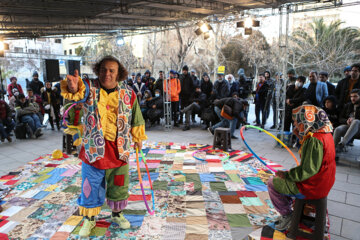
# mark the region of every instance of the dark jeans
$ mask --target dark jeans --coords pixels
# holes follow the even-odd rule
[[[181,110],[182,110],[188,106],[193,102],[191,100],[190,102],[190,97],[188,98],[182,98],[180,99],[181,107],[180,105]],[[183,118],[183,113],[180,113],[180,122],[182,122]]]
[[[292,122],[292,109],[286,109],[285,112],[285,118],[284,127],[284,131],[290,131],[291,126]]]
[[[23,123],[27,123],[33,132],[33,133],[39,128],[42,126],[40,122],[40,120],[37,114],[33,113],[34,114],[29,114],[21,117],[21,122]]]
[[[4,121],[3,119],[1,123],[0,121],[0,134],[2,139],[5,138],[7,138],[12,130],[14,129],[16,124],[15,123],[12,119],[9,121],[6,119],[4,119]]]
[[[183,109],[183,113],[185,113],[185,124],[186,126],[190,126],[190,116],[195,116],[195,114],[200,112],[200,105],[195,102],[192,103]]]
[[[178,122],[178,116],[179,106],[179,102],[177,101],[175,102],[171,102],[172,118],[174,122],[174,124]]]
[[[260,124],[260,111],[262,116],[262,118],[261,125],[265,125],[266,121],[266,118],[265,103],[261,101],[257,101],[255,104],[256,123],[259,124]]]

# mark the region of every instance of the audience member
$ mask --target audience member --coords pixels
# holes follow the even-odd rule
[[[288,69],[287,74],[288,82],[287,80],[287,85],[295,84],[297,78],[296,75],[295,69],[291,68],[292,69]]]
[[[152,99],[152,95],[150,90],[145,90],[144,95],[141,101],[140,102],[140,106],[143,117],[146,122],[147,118],[147,112],[149,108],[148,107],[148,101],[149,103]]]
[[[181,110],[191,104],[191,100],[195,92],[195,88],[193,80],[188,71],[189,71],[188,67],[186,64],[182,69],[182,73],[180,76],[181,89],[180,96],[180,100]],[[182,124],[183,122],[183,113],[180,113],[180,119],[179,123]]]
[[[332,124],[334,129],[340,125],[339,120],[339,110],[337,107],[337,100],[335,96],[331,95],[324,99],[324,110],[328,116],[329,119]]]
[[[43,102],[45,113],[47,113],[49,117],[49,121],[51,126],[51,129],[54,130],[54,119],[58,130],[60,130],[60,96],[57,91],[56,89],[52,88],[52,83],[46,80],[45,85],[45,89],[42,89],[42,95],[41,95]]]
[[[193,85],[196,86],[200,86],[200,81],[196,75],[196,70],[194,69],[192,69],[190,73],[191,75],[191,77],[193,81]]]
[[[230,92],[230,87],[229,82],[225,79],[224,78],[224,74],[222,73],[218,73],[217,75],[217,79],[214,83],[213,93],[215,99],[222,99],[228,97]]]
[[[197,115],[201,116],[201,111],[207,107],[208,106],[207,102],[208,103],[206,94],[205,94],[201,92],[201,87],[199,86],[197,86],[195,90],[195,93],[193,97],[192,103],[185,108],[180,111],[183,113],[185,113],[185,127],[184,125],[183,131],[191,130],[190,129],[190,116],[194,114],[199,114]]]
[[[174,127],[179,127],[178,119],[179,103],[179,96],[181,91],[181,87],[180,80],[175,77],[175,76],[177,73],[176,71],[172,70],[170,70],[170,76],[168,80],[164,81],[164,92],[165,94],[166,92],[168,97],[168,102],[170,99],[171,103],[172,116],[174,123]],[[166,84],[169,85],[170,89],[170,93],[168,93],[167,92],[166,85]]]
[[[160,95],[163,95],[163,83],[165,78],[164,73],[163,71],[159,71],[159,77],[155,83],[154,87],[154,91],[158,90],[160,91]]]
[[[338,101],[338,107],[339,109],[343,109],[344,105],[350,102],[350,92],[354,89],[360,89],[360,83],[359,79],[360,73],[360,65],[358,62],[357,64],[353,64],[351,67],[350,76],[346,77],[338,82],[338,83],[335,90],[335,95]]]
[[[263,74],[259,74],[259,81],[256,87],[255,96],[255,106],[256,122],[256,126],[260,126],[264,128],[266,121],[265,105],[268,91],[269,87],[265,80],[265,75]],[[260,112],[262,117],[260,120]]]
[[[210,79],[209,75],[205,72],[204,72],[202,76],[201,82],[200,84],[201,88],[201,92],[207,95],[207,99],[211,99],[210,98],[213,92],[213,84]]]
[[[40,119],[40,122],[43,123],[43,122],[45,111],[43,103],[42,97],[38,95],[34,95],[33,90],[30,88],[28,88],[27,91],[28,96],[25,98],[31,103],[35,103],[39,106],[39,110],[38,115]]]
[[[266,71],[264,72],[265,78],[265,80],[268,86],[269,86],[268,91],[266,98],[265,106],[266,116],[266,120],[267,120],[270,114],[270,106],[272,106],[273,114],[273,125],[269,128],[271,129],[275,129],[276,127],[276,113],[275,115],[276,108],[276,104],[274,107],[274,103],[276,103],[274,97],[276,90],[275,80],[271,78],[271,76],[270,71]]]
[[[139,72],[136,76],[136,81],[133,86],[133,89],[136,95],[137,95],[138,100],[139,104],[143,96],[146,89],[146,86],[144,82],[143,83],[141,79],[141,75]]]
[[[131,77],[127,79],[127,84],[131,87],[133,87],[134,83],[136,80],[136,74],[134,71],[131,75]]]
[[[351,66],[346,66],[344,69],[344,75],[345,79],[346,77],[350,77],[351,73]]]
[[[13,90],[15,88],[19,91],[17,92],[24,94],[23,90],[22,89],[21,85],[17,84],[17,78],[13,76],[13,77],[10,78],[11,83],[8,85],[7,90],[9,96],[9,100],[13,95],[12,89]]]
[[[325,83],[327,84],[328,94],[329,95],[335,95],[335,85],[331,83],[328,79],[328,73],[324,71],[323,71],[319,73],[319,79],[320,81]]]
[[[141,82],[145,83],[146,88],[149,88],[151,84],[152,84],[156,81],[155,80],[152,76],[151,78],[151,74],[150,70],[146,70],[144,76],[142,76],[141,81]]]
[[[11,131],[15,128],[15,123],[12,119],[12,115],[11,110],[9,106],[5,101],[0,99],[0,132],[1,142],[4,142],[6,138],[9,141],[7,142],[12,142],[12,139],[10,135]]]
[[[225,76],[225,79],[227,79],[229,83],[230,90],[229,93],[229,97],[232,96],[233,93],[237,93],[238,95],[239,91],[239,83],[234,77],[232,74],[229,74]]]
[[[150,122],[151,126],[155,124],[157,121],[158,125],[160,123],[160,119],[163,115],[163,98],[160,92],[160,89],[156,89],[155,91],[155,95],[151,100],[147,102],[147,106],[148,110],[147,112],[147,116]]]
[[[359,136],[360,132],[360,89],[353,89],[350,94],[350,98],[351,102],[346,104],[339,118],[339,122],[341,125],[336,128],[334,132],[334,136],[333,136],[337,153],[342,151],[348,142],[354,137]],[[344,138],[341,140],[342,136]]]
[[[310,83],[305,84],[304,86],[307,90],[306,91],[306,100],[311,104],[320,107],[322,107],[324,100],[328,95],[327,84],[320,81],[318,81],[318,74],[316,71],[312,71],[309,73],[309,77]]]
[[[36,71],[34,71],[32,77],[33,77],[32,80],[27,87],[27,88],[31,88],[33,91],[35,95],[37,95],[41,96],[41,90],[44,86],[43,82],[41,82],[38,78],[38,72]]]
[[[294,85],[290,85],[287,89],[286,93],[285,118],[284,127],[284,131],[290,131],[290,129],[292,122],[292,110],[298,107],[303,104],[303,103],[306,99],[306,93],[305,95],[306,90],[303,86],[306,80],[307,79],[303,76],[299,76],[296,81]]]

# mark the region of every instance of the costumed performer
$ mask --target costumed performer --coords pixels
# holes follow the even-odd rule
[[[98,78],[92,81],[86,80],[90,88],[90,93],[84,105],[84,133],[79,157],[82,161],[82,183],[81,194],[78,199],[80,214],[86,218],[79,233],[80,237],[88,237],[95,226],[95,216],[99,214],[106,197],[107,203],[112,208],[112,221],[119,225],[121,229],[130,229],[130,223],[123,215],[122,211],[128,204],[129,167],[130,145],[131,141],[130,134],[134,143],[134,148],[142,149],[142,141],[147,139],[145,132],[145,123],[134,91],[125,83],[128,73],[122,64],[114,56],[106,56],[96,63],[93,69]],[[86,87],[76,70],[74,76],[68,75],[66,79],[61,82],[61,91],[64,98],[77,102],[85,97]]]
[[[271,200],[275,208],[281,215],[279,221],[275,224],[275,228],[281,231],[286,230],[290,225],[292,214],[292,197],[303,199],[320,199],[326,197],[331,189],[335,181],[336,166],[335,159],[335,145],[331,134],[333,129],[331,124],[324,110],[313,105],[303,105],[296,108],[292,111],[294,124],[294,133],[299,137],[301,146],[300,151],[301,161],[300,165],[287,171],[280,171],[276,172],[276,177],[268,179],[268,189]]]

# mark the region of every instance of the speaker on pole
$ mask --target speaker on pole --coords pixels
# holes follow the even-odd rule
[[[51,59],[46,59],[45,61],[45,65],[46,71],[44,71],[45,74],[44,79],[45,81],[49,81],[54,82],[59,81],[60,74],[59,65],[59,60]]]
[[[68,60],[67,63],[68,74],[72,75],[74,74],[74,70],[77,69],[79,73],[80,77],[81,76],[80,67],[80,61],[74,60]]]

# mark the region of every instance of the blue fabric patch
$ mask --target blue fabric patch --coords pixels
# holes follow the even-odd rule
[[[159,176],[159,172],[150,172],[150,176],[152,181],[158,180],[157,179]],[[145,173],[143,177],[143,181],[149,180],[148,177],[147,173]]]
[[[209,182],[216,181],[215,176],[212,174],[200,174],[199,173],[201,182]]]
[[[0,205],[2,205],[7,202],[5,201],[0,201]]]
[[[64,177],[61,176],[57,174],[58,175],[53,175],[49,178],[43,181],[42,183],[53,184],[51,185],[55,184],[63,179]]]
[[[267,185],[263,184],[265,185],[247,185],[249,184],[245,185],[246,190],[249,191],[268,191]]]
[[[246,178],[250,185],[264,185],[263,181],[258,177],[248,177]]]
[[[38,193],[33,197],[31,198],[39,200],[44,198],[49,194],[51,193],[47,191],[41,191]]]
[[[60,175],[67,171],[69,169],[63,168],[56,168],[54,169],[48,173],[46,174],[49,175]]]
[[[246,184],[250,184],[250,183],[247,178],[242,178],[242,179],[245,183]]]
[[[133,228],[135,226],[139,227],[141,226],[144,219],[144,215],[125,215],[124,213],[124,216],[130,223]]]

